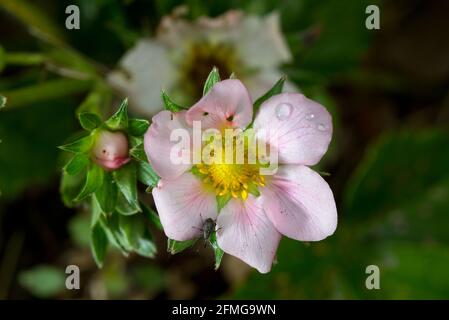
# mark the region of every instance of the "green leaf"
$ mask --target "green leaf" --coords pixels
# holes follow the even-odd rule
[[[113,115],[105,122],[109,129],[114,130],[126,130],[128,127],[128,115],[127,110],[128,104],[128,100],[126,97],[121,103],[119,108],[117,112]]]
[[[140,207],[135,205],[131,205],[125,197],[122,192],[118,192],[117,196],[117,200],[115,209],[122,215],[133,215],[141,211]]]
[[[86,113],[81,113],[78,115],[80,123],[83,129],[90,131],[94,130],[102,124],[102,122],[99,116],[93,113],[89,113],[85,112]]]
[[[81,138],[67,144],[58,147],[62,150],[74,153],[85,153],[89,151],[92,147],[94,139],[91,135],[88,135]]]
[[[153,169],[149,163],[140,161],[138,164],[138,179],[144,184],[150,187],[155,187],[160,179],[160,177],[155,173]]]
[[[120,215],[115,213],[111,214],[113,215],[107,216],[104,215],[100,217],[100,221],[103,227],[109,241],[112,245],[121,251],[126,257],[132,249],[127,241],[124,236],[119,227],[119,221]]]
[[[114,181],[112,174],[109,172],[105,172],[103,182],[101,186],[97,189],[95,193],[95,197],[98,202],[98,204],[103,212],[109,214],[113,212],[116,206],[117,200],[117,187]]]
[[[95,261],[98,267],[102,268],[103,264],[106,254],[108,242],[107,236],[100,223],[96,223],[92,228],[91,233],[91,250]]]
[[[230,200],[232,197],[232,196],[229,192],[228,194],[221,196],[217,195],[216,197],[217,205],[218,212],[220,212],[226,205]]]
[[[171,254],[176,254],[183,251],[188,248],[192,246],[196,243],[198,239],[194,239],[185,241],[177,241],[172,239],[168,239],[167,242],[167,251]]]
[[[177,112],[188,109],[188,108],[183,107],[173,102],[169,97],[164,91],[161,91],[162,100],[164,104],[165,109],[170,111],[173,112]]]
[[[97,197],[92,197],[91,200],[91,219],[90,228],[94,227],[95,225],[101,221],[101,217],[103,216],[103,212],[97,199],[95,198]]]
[[[1,95],[0,96],[0,108],[2,108],[6,105],[7,99],[7,98]]]
[[[205,82],[203,89],[203,96],[207,94],[214,85],[221,80],[220,77],[218,69],[215,67],[214,66],[212,70],[209,74]]]
[[[84,169],[86,168],[89,163],[89,157],[85,154],[76,154],[65,166],[63,170],[69,175],[75,175],[79,173]]]
[[[215,261],[215,271],[216,269],[217,271],[221,264],[222,258],[224,254],[224,252],[218,245],[216,237],[216,232],[214,232],[211,236],[209,240],[210,243],[214,251]]]
[[[104,171],[102,168],[97,165],[92,163],[87,173],[87,175],[85,183],[83,188],[79,194],[76,198],[75,201],[80,201],[91,195],[92,193],[96,192],[98,188],[100,188],[103,183]]]
[[[70,175],[65,172],[62,173],[61,179],[60,190],[61,196],[65,206],[69,207],[73,207],[76,205],[75,198],[80,192],[83,186],[85,179],[86,174],[84,170],[76,175]]]
[[[119,228],[128,244],[136,253],[145,257],[154,257],[157,251],[151,236],[148,230],[142,215],[138,215],[128,216],[121,215],[119,218]]]
[[[28,86],[4,92],[1,93],[8,98],[8,108],[16,108],[58,98],[66,98],[71,95],[83,92],[89,89],[92,85],[92,81],[88,80],[82,80],[59,78],[61,79],[51,80]]]
[[[135,250],[136,253],[144,257],[153,258],[157,252],[157,249],[148,230],[146,230],[144,234],[138,240],[138,244]]]
[[[138,202],[137,185],[137,172],[135,163],[131,162],[130,163],[113,172],[113,177],[116,182],[119,189],[131,207],[136,208],[139,212],[140,210]]]
[[[66,276],[62,268],[61,269],[50,266],[45,265],[41,265],[29,270],[19,273],[19,283],[28,290],[35,296],[41,298],[46,298],[54,296],[62,291],[66,289],[65,286],[65,282]]]
[[[130,119],[129,122],[129,133],[134,136],[141,136],[145,134],[148,129],[150,124],[149,123],[147,120],[141,119]]]
[[[144,162],[148,162],[148,161],[144,148],[143,143],[141,143],[131,148],[129,152],[131,156],[132,157],[137,160],[140,161]]]
[[[273,96],[281,93],[285,82],[285,77],[281,77],[275,84],[272,88],[254,102],[253,111],[253,118],[254,118],[261,104]]]
[[[163,230],[163,227],[160,221],[160,219],[157,213],[152,209],[148,207],[142,203],[140,203],[142,209],[142,213],[160,230]]]

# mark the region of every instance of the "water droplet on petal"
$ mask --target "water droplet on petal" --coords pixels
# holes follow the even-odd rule
[[[315,114],[311,113],[307,115],[306,116],[306,120],[311,120],[315,118]]]
[[[323,124],[319,124],[318,126],[318,130],[323,131],[326,129],[325,125]]]
[[[287,119],[290,115],[292,111],[293,108],[291,104],[287,103],[280,103],[276,108],[276,116],[280,121]]]

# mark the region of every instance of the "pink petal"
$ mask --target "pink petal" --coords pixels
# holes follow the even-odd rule
[[[193,121],[201,121],[202,129],[213,128],[221,129],[228,127],[234,127],[245,128],[252,121],[252,101],[250,95],[240,80],[232,79],[227,79],[214,85],[212,89],[193,106],[188,111],[186,117],[188,123],[192,125]]]
[[[114,170],[119,168],[123,165],[130,161],[128,146],[128,140],[126,136],[123,132],[118,131],[114,132],[103,130],[101,130],[98,134],[94,145],[92,149],[92,154],[95,162],[107,170]]]
[[[236,200],[232,199],[221,211],[217,220],[217,238],[218,244],[223,251],[236,257],[242,260],[262,273],[270,272],[273,261],[281,236],[267,217],[260,206],[258,206],[254,198],[251,195],[246,201]]]
[[[157,187],[152,192],[157,210],[166,236],[177,241],[183,241],[199,237],[205,220],[209,218],[216,219],[217,215],[217,208],[215,194],[205,190],[202,185],[201,181],[190,172],[186,172],[178,178],[174,180],[165,180],[161,179]]]
[[[179,146],[179,141],[170,141],[171,132],[175,129],[185,129],[187,133],[191,136],[191,131],[185,121],[185,112],[172,113],[168,111],[161,111],[152,118],[152,123],[144,137],[144,148],[149,161],[156,173],[161,177],[165,179],[175,179],[192,167],[191,163],[187,164],[176,164],[172,161],[171,156],[172,148],[177,145]],[[190,158],[190,149],[186,150],[188,153]]]
[[[326,181],[317,173],[305,166],[295,165],[285,165],[279,167],[278,171],[267,187],[261,189],[261,194],[259,200],[264,208],[267,215],[279,232],[291,238],[302,241],[319,241],[334,233],[337,225],[337,213],[335,201],[331,190]]]
[[[305,97],[304,95],[296,93],[283,93],[272,97],[262,104],[254,122],[254,129],[259,131],[258,138],[264,140],[278,150],[279,163],[291,164],[315,165],[326,152],[332,136],[332,121],[331,116],[323,106]],[[275,133],[276,139],[265,138],[262,134],[261,129]]]
[[[117,169],[119,168],[130,161],[132,159],[128,157],[125,158],[115,158],[111,160],[107,159],[95,158],[96,162],[106,170],[108,171],[112,171]]]

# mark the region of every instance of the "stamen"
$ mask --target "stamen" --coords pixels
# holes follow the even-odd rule
[[[260,164],[248,164],[248,149],[244,148],[244,164],[231,164],[225,163],[224,158],[220,162],[220,159],[214,159],[215,162],[207,165],[203,163],[197,165],[197,171],[204,176],[202,176],[203,183],[213,190],[217,196],[225,196],[227,195],[244,200],[248,198],[250,191],[250,185],[254,188],[262,187],[265,186],[265,178],[260,175]],[[222,155],[225,155],[224,144],[223,145]],[[236,141],[236,137],[233,142],[235,145]],[[237,150],[234,147],[234,152]]]

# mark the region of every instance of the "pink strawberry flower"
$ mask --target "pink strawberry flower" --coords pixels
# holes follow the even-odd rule
[[[324,107],[299,93],[284,93],[273,96],[262,104],[253,123],[257,139],[266,139],[266,143],[274,147],[278,153],[278,171],[273,175],[261,175],[257,165],[216,163],[208,164],[173,164],[170,157],[171,151],[175,143],[170,140],[170,134],[175,129],[183,128],[192,133],[193,121],[201,121],[202,128],[240,128],[244,130],[251,123],[253,114],[253,102],[247,90],[239,80],[229,79],[218,83],[188,111],[174,113],[162,111],[155,115],[144,140],[146,153],[151,164],[161,178],[157,187],[153,189],[153,195],[165,233],[171,239],[182,241],[200,237],[203,224],[208,217],[216,220],[217,242],[223,251],[239,258],[262,273],[270,271],[280,239],[282,235],[301,241],[319,241],[334,233],[337,225],[337,211],[332,191],[324,179],[308,167],[316,164],[326,152],[332,136],[332,118]],[[257,136],[258,130],[273,130],[279,138],[271,140],[263,135]],[[227,195],[231,198],[219,212],[216,197]],[[251,192],[255,187],[258,191],[258,196]]]

